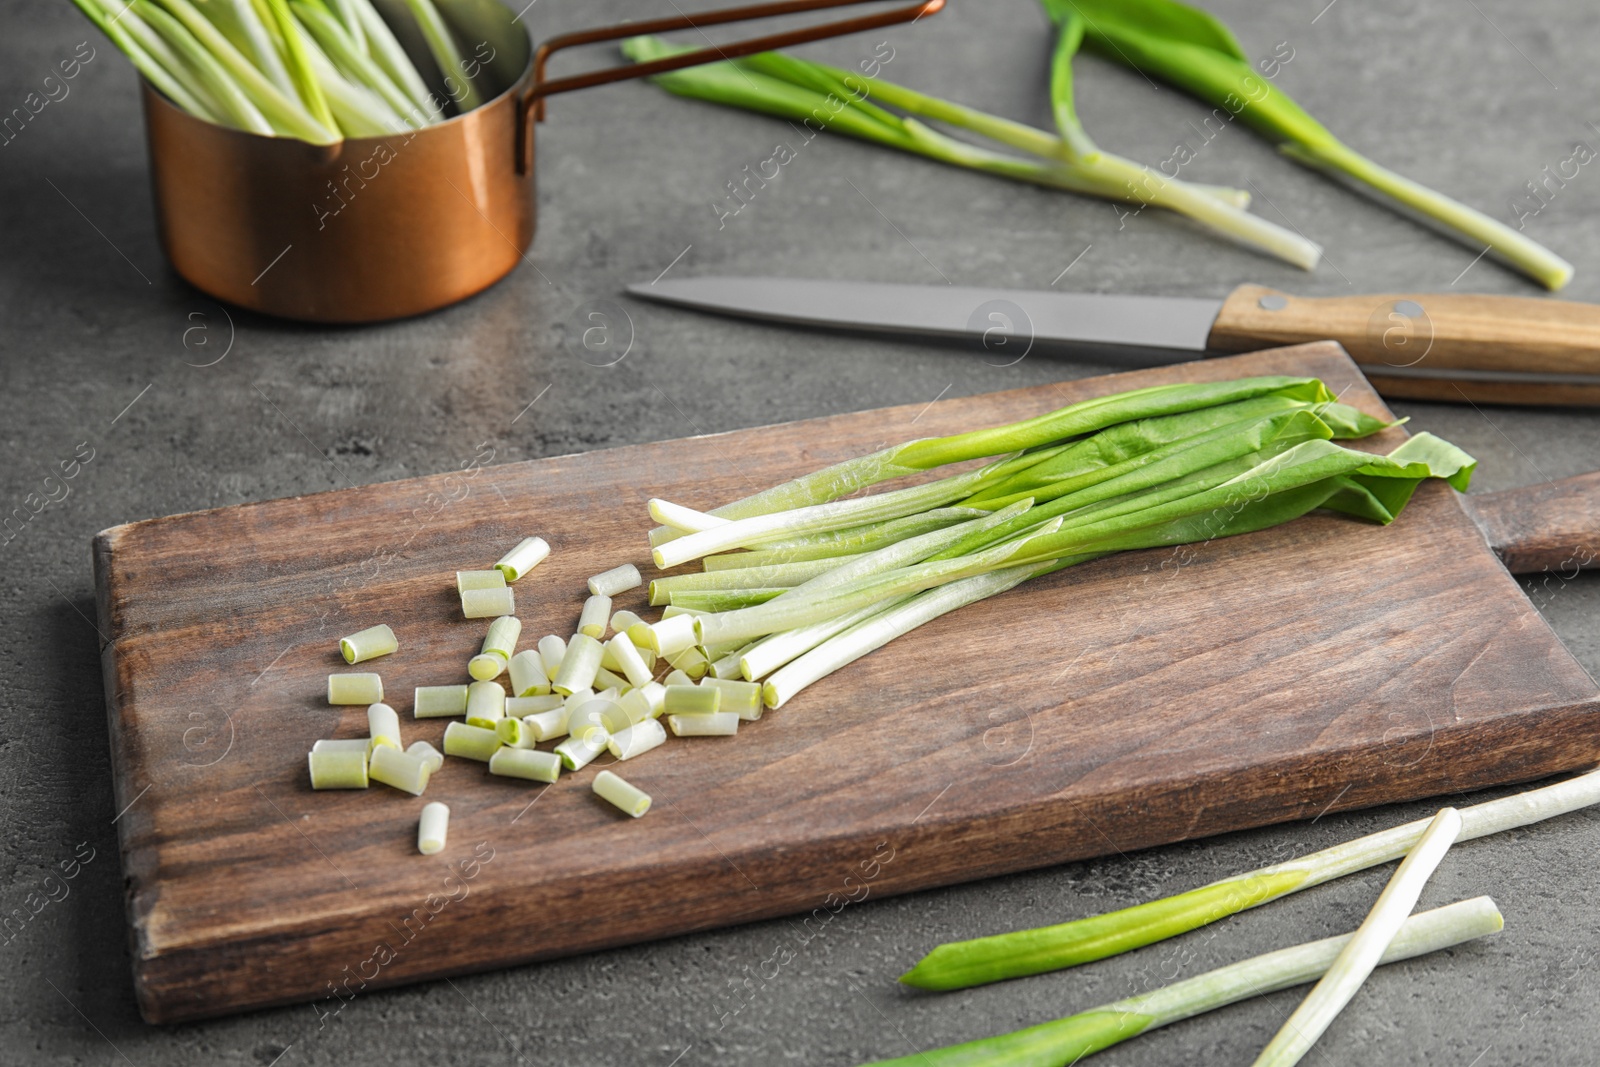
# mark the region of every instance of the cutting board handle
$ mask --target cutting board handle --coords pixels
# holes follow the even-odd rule
[[[1581,569],[1600,566],[1600,471],[1535,485],[1466,497],[1464,503],[1507,568],[1516,575],[1549,572],[1572,577]]]
[[[1208,348],[1222,352],[1248,351],[1269,344],[1294,344],[1323,339],[1338,340],[1384,396],[1441,400],[1600,405],[1600,305],[1536,298],[1458,293],[1349,295],[1315,298],[1300,297],[1256,285],[1242,285],[1227,296],[1208,339]]]

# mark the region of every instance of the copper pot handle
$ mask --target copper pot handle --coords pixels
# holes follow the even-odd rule
[[[526,174],[532,166],[532,123],[544,119],[544,98],[549,95],[752,54],[818,40],[916,20],[942,9],[946,0],[924,0],[892,10],[698,50],[645,63],[599,70],[555,80],[545,80],[545,62],[552,53],[569,47],[632,36],[784,15],[869,2],[876,0],[781,0],[774,2],[617,25],[560,35],[540,44],[533,59],[534,83],[519,99],[516,156],[518,174]]]

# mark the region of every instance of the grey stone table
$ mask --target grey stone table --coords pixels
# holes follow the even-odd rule
[[[132,1002],[87,548],[93,532],[127,520],[446,470],[487,442],[507,461],[1044,382],[1107,368],[1041,357],[1000,369],[958,349],[835,337],[703,317],[620,300],[621,286],[662,273],[762,273],[1033,287],[1058,287],[1211,296],[1247,280],[1314,294],[1437,288],[1531,294],[1521,279],[1292,165],[1242,128],[1202,146],[1184,176],[1255,189],[1257,210],[1323,241],[1328,257],[1312,276],[1216,241],[1157,211],[1122,221],[1110,205],[1006,183],[829,136],[812,141],[741,213],[718,224],[725,183],[771,154],[785,126],[628,83],[555,99],[540,137],[540,233],[529,263],[477,299],[422,319],[366,329],[309,329],[225,311],[172,276],[156,244],[132,72],[64,0],[2,2],[0,113],[10,113],[83,40],[96,50],[69,89],[0,145],[0,505],[10,514],[60,461],[90,455],[63,497],[4,540],[0,650],[0,912],[46,905],[0,947],[0,1063],[260,1064],[389,1063],[848,1064],[1030,1024],[1273,947],[1354,927],[1387,872],[1335,882],[1145,954],[942,999],[908,994],[892,978],[933,942],[1094,913],[1185,888],[1425,813],[1429,804],[1343,815],[850,907],[784,968],[764,964],[791,934],[781,921],[365,996],[323,1027],[307,1006],[167,1029],[143,1025]],[[1293,49],[1279,81],[1359,149],[1505,219],[1521,186],[1584,144],[1598,144],[1600,10],[1582,3],[1449,0],[1402,6],[1320,0],[1263,6],[1219,4],[1253,55]],[[1510,921],[1503,936],[1384,972],[1337,1023],[1307,1062],[1475,1065],[1594,1062],[1600,812],[1461,847],[1427,888],[1424,904],[1491,892]],[[1045,127],[1048,38],[1032,0],[954,0],[949,11],[916,27],[812,46],[812,53],[849,65],[886,38],[895,52],[886,76]],[[1590,413],[1399,404],[1396,409],[1481,456],[1480,490],[1567,476],[1600,464],[1600,422]],[[1199,104],[1091,57],[1079,61],[1083,118],[1107,147],[1151,163],[1198,139]],[[1162,1031],[1102,1055],[1107,1064],[1242,1062],[1253,1056],[1297,1001],[1286,992]],[[1600,171],[1586,167],[1525,226],[1578,265],[1572,299],[1600,300]],[[1600,667],[1600,580],[1587,576],[1540,595],[1541,608],[1591,672]],[[541,0],[525,16],[537,37],[605,18],[672,13],[673,4]],[[629,308],[633,346],[625,361],[601,369],[581,346],[588,313],[609,301]],[[65,862],[76,878],[45,882]]]

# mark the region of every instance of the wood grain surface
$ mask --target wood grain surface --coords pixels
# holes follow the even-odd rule
[[[1550,572],[1572,578],[1578,570],[1600,566],[1600,471],[1534,485],[1474,496],[1462,502],[1478,522],[1490,544],[1513,574]]]
[[[625,776],[656,798],[646,818],[629,820],[591,794],[594,766],[548,787],[489,777],[482,765],[451,758],[421,799],[375,784],[368,792],[311,792],[304,755],[315,738],[365,735],[364,710],[325,704],[325,675],[342,667],[336,639],[379,620],[395,626],[401,651],[376,662],[406,737],[439,743],[446,721],[410,718],[412,686],[462,681],[484,625],[459,618],[452,571],[486,565],[525,533],[546,536],[554,553],[515,589],[526,640],[574,629],[588,575],[625,560],[645,564],[648,495],[706,507],[883,443],[1030,416],[1082,398],[1155,383],[1270,373],[1319,375],[1348,401],[1378,414],[1384,408],[1337,346],[1327,343],[1029,389],[454,473],[152,520],[103,531],[94,544],[120,838],[139,1003],[148,1020],[166,1022],[301,1000],[320,1015],[371,989],[783,915],[809,934],[854,901],[1358,807],[1535,778],[1593,762],[1600,753],[1600,692],[1531,606],[1449,488],[1429,483],[1391,528],[1317,515],[1270,531],[1172,550],[1129,553],[1064,571],[945,617],[840,672],[731,738],[674,741],[626,766]],[[415,852],[416,817],[429,799],[451,805],[450,846],[431,858]],[[1394,429],[1367,444],[1385,450],[1404,436]],[[616,604],[640,607],[642,590]]]
[[[1380,294],[1306,298],[1255,285],[1242,285],[1227,296],[1209,337],[1209,347],[1222,352],[1248,351],[1269,344],[1292,344],[1326,338],[1340,342],[1384,396],[1462,402],[1595,405],[1600,402],[1600,306],[1570,301],[1464,293]],[[1549,382],[1518,380],[1517,375],[1551,375],[1565,380]],[[1404,301],[1416,306],[1401,315],[1395,307]],[[1263,296],[1282,303],[1277,307],[1262,307]],[[1484,380],[1504,373],[1506,380]]]

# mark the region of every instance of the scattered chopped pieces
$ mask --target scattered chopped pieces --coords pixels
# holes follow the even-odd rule
[[[433,745],[426,741],[418,740],[405,749],[406,754],[422,759],[428,766],[430,774],[435,773],[442,768],[444,756]]]
[[[486,762],[502,745],[495,730],[469,725],[463,722],[452,722],[447,726],[443,740],[444,755],[455,756]]]
[[[649,795],[610,771],[601,771],[593,781],[593,791],[602,798],[633,818],[638,818],[647,812],[651,805],[651,799]]]
[[[671,714],[667,716],[668,725],[673,735],[678,737],[699,736],[730,736],[736,734],[740,720],[739,716],[733,712],[718,712],[709,714]]]
[[[369,733],[369,751],[382,747],[389,747],[398,751],[403,748],[401,739],[398,714],[391,706],[378,702],[370,705],[367,710]]]
[[[488,570],[457,571],[457,582],[458,594],[463,595],[470,590],[505,588],[507,583],[504,574],[495,568]]]
[[[595,638],[582,634],[575,634],[567,644],[566,653],[562,660],[560,668],[553,679],[552,687],[556,693],[567,695],[591,685],[599,668],[604,648]]]
[[[529,749],[501,748],[489,758],[489,770],[492,774],[548,783],[556,782],[563,767],[563,759],[555,753]]]
[[[624,564],[588,578],[587,586],[591,594],[596,596],[613,597],[619,593],[638,588],[642,583],[642,577],[637,567],[632,564]]]
[[[422,795],[430,778],[429,761],[420,755],[411,755],[397,748],[379,746],[374,748],[369,757],[369,772],[371,779],[415,795]]]
[[[581,611],[578,627],[578,632],[595,639],[600,639],[605,633],[610,615],[612,602],[610,595],[596,594],[590,596],[585,602]]]
[[[414,718],[420,719],[464,715],[467,710],[469,685],[465,684],[435,686],[418,686],[414,692]]]
[[[543,538],[535,536],[526,538],[501,558],[495,565],[507,582],[515,582],[534,568],[549,555],[550,548]]]
[[[665,687],[664,708],[668,715],[689,714],[687,715],[716,713],[720,710],[722,692],[713,686],[670,684]]]
[[[611,735],[607,747],[612,756],[619,760],[627,760],[649,751],[663,744],[668,736],[658,720],[646,717]]]
[[[489,618],[515,614],[514,592],[508,587],[468,589],[461,594],[461,603],[463,614],[468,619]]]
[[[430,802],[423,807],[418,825],[417,848],[420,853],[426,855],[436,854],[445,848],[450,813],[448,806],[440,802]]]
[[[610,735],[601,727],[592,727],[581,736],[570,736],[556,746],[554,750],[567,770],[573,771],[583,768],[601,753],[606,751]]]
[[[383,686],[380,674],[369,672],[329,674],[327,692],[328,703],[334,705],[369,705],[381,702],[383,697]]]
[[[360,739],[360,749],[330,747],[314,748],[308,754],[309,769],[312,788],[316,790],[341,789],[367,789],[369,784],[369,775],[365,739]]]
[[[545,695],[551,693],[551,682],[544,668],[542,657],[536,649],[526,649],[515,654],[509,661],[509,678],[513,697],[529,697]]]
[[[340,650],[345,662],[351,665],[393,653],[398,649],[397,639],[392,629],[386,624],[378,624],[350,635],[340,640]]]
[[[466,717],[468,724],[493,728],[493,724],[505,717],[506,692],[497,681],[475,681],[468,686]]]

